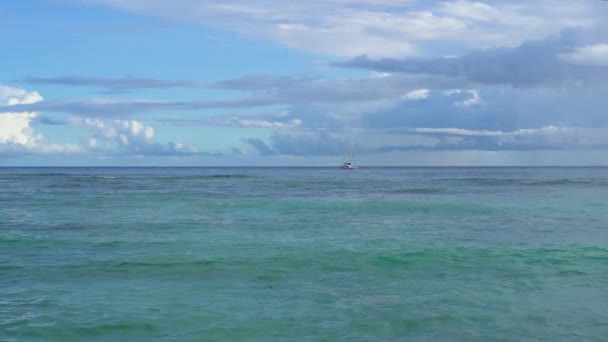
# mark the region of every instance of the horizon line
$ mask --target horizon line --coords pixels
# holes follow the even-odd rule
[[[0,169],[15,168],[333,168],[340,169],[340,166],[330,165],[314,165],[300,166],[296,165],[292,166],[280,165],[257,166],[245,165],[211,165],[189,166],[170,165],[164,166],[128,165],[24,165],[0,165]],[[368,166],[359,166],[359,169],[376,168],[608,168],[608,165],[372,165]]]

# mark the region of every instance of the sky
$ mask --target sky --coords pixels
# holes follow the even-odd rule
[[[495,166],[608,165],[608,1],[594,0],[481,0],[426,0],[223,0],[0,0],[0,166],[339,166],[343,155],[355,151],[360,166]]]

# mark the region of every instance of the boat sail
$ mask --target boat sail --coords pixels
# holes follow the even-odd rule
[[[341,166],[341,169],[357,169],[358,167],[356,163],[355,157],[351,145],[351,150],[349,155],[344,156],[344,158],[343,162]]]

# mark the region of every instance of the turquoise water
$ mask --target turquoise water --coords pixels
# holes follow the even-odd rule
[[[349,171],[327,168],[152,168],[148,169],[92,168],[4,168],[0,170],[0,341],[56,340],[61,341],[152,341],[432,341],[605,341],[608,331],[608,168],[372,168]]]

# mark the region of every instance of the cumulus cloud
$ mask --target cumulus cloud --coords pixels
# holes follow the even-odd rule
[[[38,115],[36,112],[0,112],[0,154],[10,155],[27,154],[73,153],[80,152],[80,148],[73,144],[60,145],[46,142],[42,134],[35,134],[32,124],[37,119]],[[23,105],[31,104],[43,101],[42,96],[36,92],[32,92],[17,88],[0,85],[0,105],[4,105],[7,108]]]
[[[14,144],[28,146],[36,144],[42,137],[34,135],[30,124],[38,115],[32,112],[27,112],[15,113],[5,112],[0,114],[0,144]],[[23,89],[16,88],[0,85],[0,104],[8,107],[20,104],[31,104],[44,100],[37,92],[29,92]]]
[[[165,144],[161,144],[155,141],[155,129],[136,120],[105,120],[89,118],[73,117],[66,121],[57,120],[39,117],[37,112],[14,111],[16,112],[0,112],[0,154],[7,156],[16,157],[28,155],[52,155],[75,154],[110,155],[121,154],[171,156],[212,155],[180,142],[169,142]],[[50,120],[51,124],[58,124],[66,125],[66,129],[79,128],[87,131],[91,134],[78,143],[59,144],[47,141],[43,135],[35,132],[33,124],[38,122],[45,123]],[[0,85],[0,104],[9,109],[33,105],[43,102],[43,98],[36,92],[30,92],[23,89]]]
[[[25,146],[34,144],[41,139],[41,136],[37,136],[33,134],[33,130],[30,126],[31,121],[36,117],[36,113],[0,113],[0,144],[10,144],[8,143],[23,145]]]
[[[138,155],[204,155],[206,153],[196,148],[187,146],[180,142],[169,142],[166,144],[160,144],[155,141],[155,131],[152,127],[135,120],[105,120],[74,117],[70,123],[88,130],[92,135],[86,139],[86,145],[91,152],[110,154],[118,153]]]
[[[8,105],[29,104],[39,102],[43,100],[42,96],[38,92],[32,91],[28,91],[24,89],[10,87],[0,84],[0,105]]]

